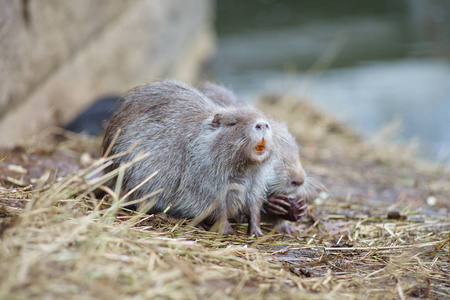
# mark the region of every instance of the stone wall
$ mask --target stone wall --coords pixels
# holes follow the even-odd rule
[[[92,102],[96,97],[112,93],[120,93],[137,85],[162,78],[173,78],[185,81],[194,81],[201,65],[211,52],[213,44],[212,23],[212,0],[131,0],[127,1],[91,0],[64,1],[42,0],[38,1],[22,0],[0,1],[0,145],[11,145],[49,125],[63,124],[71,119]]]

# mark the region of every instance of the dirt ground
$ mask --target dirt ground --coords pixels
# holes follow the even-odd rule
[[[165,215],[145,215],[126,210],[118,195],[97,200],[91,192],[101,181],[100,139],[51,129],[13,149],[0,149],[0,299],[40,298],[113,299],[123,298],[206,299],[262,298],[267,299],[448,299],[450,295],[450,169],[439,162],[425,162],[417,159],[414,145],[394,145],[389,142],[389,128],[372,141],[363,140],[353,131],[329,115],[318,110],[307,101],[290,97],[266,96],[257,105],[264,111],[286,122],[299,144],[303,164],[309,175],[322,182],[326,188],[310,200],[307,217],[297,224],[298,234],[291,236],[278,233],[264,224],[265,237],[257,238],[245,236],[246,224],[231,224],[240,233],[236,236],[220,235],[190,226],[188,220],[175,219]]]

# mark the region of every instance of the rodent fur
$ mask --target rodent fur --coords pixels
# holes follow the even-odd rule
[[[106,169],[107,172],[116,168],[122,163],[131,161],[139,152],[150,152],[148,156],[125,171],[122,187],[122,192],[128,192],[154,172],[159,171],[154,177],[132,194],[131,199],[139,199],[162,187],[163,191],[156,196],[156,203],[152,211],[162,211],[172,204],[169,213],[192,219],[204,214],[206,221],[218,224],[217,231],[229,233],[232,231],[227,219],[239,212],[249,217],[248,235],[262,235],[259,225],[261,207],[264,200],[265,181],[272,167],[272,153],[274,149],[271,126],[262,113],[251,107],[242,107],[238,109],[224,108],[214,103],[202,93],[187,84],[170,80],[166,80],[136,87],[127,93],[108,125],[103,143],[103,152],[109,147],[117,130],[121,130],[109,154],[112,155],[127,151],[135,142],[139,141],[136,147],[127,155],[114,159],[113,164]],[[255,148],[264,137],[265,150],[258,154]],[[115,179],[108,184],[114,187]]]

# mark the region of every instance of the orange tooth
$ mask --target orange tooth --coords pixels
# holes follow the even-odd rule
[[[263,151],[265,148],[265,142],[264,137],[259,143],[257,147],[255,149],[258,151]]]

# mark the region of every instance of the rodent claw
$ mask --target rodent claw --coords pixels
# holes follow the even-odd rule
[[[274,203],[289,207],[292,205],[289,203],[287,199],[286,200],[273,197],[269,199],[269,203]]]
[[[284,195],[277,195],[270,198],[268,203],[264,204],[270,214],[274,215],[286,220],[295,222],[300,220],[308,212],[306,211],[307,205],[303,199],[297,200],[288,197]],[[287,211],[284,214],[283,210]]]
[[[266,209],[271,213],[272,213],[276,214],[281,215],[287,214],[288,212],[287,210],[275,204],[271,203],[267,203],[266,205]]]
[[[249,226],[248,228],[247,235],[251,237],[252,236],[260,237],[264,235],[261,230],[259,226],[259,222],[257,223],[253,222],[249,222]]]
[[[286,195],[280,194],[278,194],[273,197],[272,198],[282,199],[287,201],[291,199]]]

